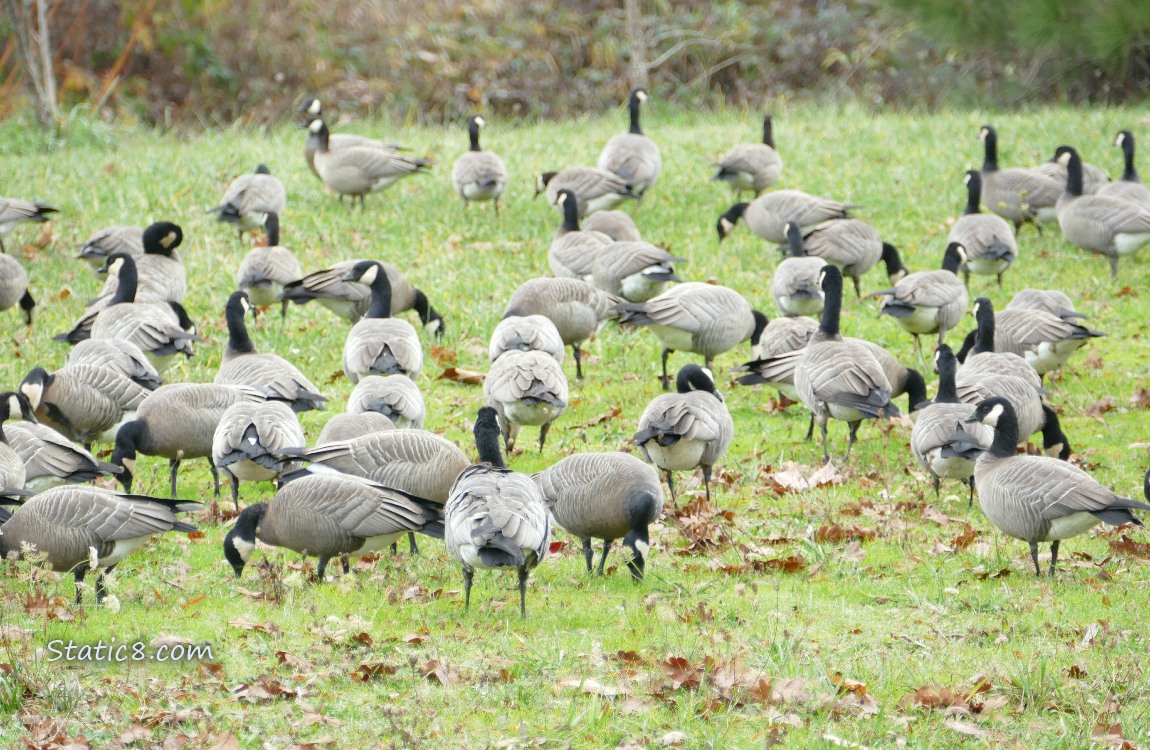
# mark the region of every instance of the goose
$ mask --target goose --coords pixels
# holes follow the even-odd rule
[[[219,475],[212,455],[214,434],[226,410],[235,404],[263,401],[263,393],[251,388],[221,384],[179,383],[163,386],[152,392],[137,408],[133,419],[122,425],[116,433],[111,463],[122,468],[116,477],[127,493],[132,491],[138,454],[168,458],[171,497],[177,497],[178,467],[184,459],[204,458],[208,460],[214,483],[214,495],[219,497]]]
[[[50,220],[49,214],[57,213],[58,209],[45,204],[0,196],[0,254],[5,252],[3,239],[20,223],[43,223]]]
[[[133,419],[137,409],[151,392],[127,378],[102,367],[93,365],[67,366],[50,374],[42,366],[31,370],[17,389],[28,401],[29,408],[40,422],[89,449],[93,442],[113,442],[117,431],[122,424]]]
[[[623,302],[621,298],[598,289],[586,282],[576,279],[552,279],[544,278],[528,280],[518,287],[509,300],[503,318],[538,314],[549,318],[557,329],[564,344],[572,347],[576,367],[577,379],[582,379],[580,343],[592,336],[601,322],[620,316],[615,306]]]
[[[363,147],[375,149],[390,154],[405,150],[399,144],[350,134],[336,133],[330,133],[328,139],[328,149],[334,151],[338,151],[346,148]],[[320,146],[319,136],[309,130],[304,149],[304,155],[310,169],[316,177],[321,177],[314,163],[315,155]],[[315,97],[307,97],[297,111],[304,114],[308,117],[322,115],[321,101]]]
[[[575,278],[590,282],[594,260],[612,241],[610,237],[598,232],[580,230],[578,200],[573,191],[566,189],[559,191],[556,201],[564,208],[564,221],[548,248],[548,261],[553,274],[560,278]]]
[[[714,165],[718,171],[710,180],[727,182],[736,194],[746,191],[752,191],[756,198],[765,190],[777,182],[782,172],[783,162],[774,146],[771,115],[766,115],[763,120],[761,143],[739,144],[726,153],[720,161]]]
[[[343,350],[343,368],[349,380],[354,383],[368,375],[400,374],[415,379],[422,369],[423,359],[422,344],[415,329],[405,320],[390,317],[391,303],[391,289],[387,274],[378,261],[363,261],[358,263],[343,277],[343,281],[361,284],[370,288],[372,302],[364,318],[357,322],[348,333]]]
[[[676,392],[659,395],[650,402],[640,417],[638,430],[632,440],[646,460],[665,473],[672,501],[676,499],[672,477],[673,471],[702,469],[707,503],[711,501],[709,486],[713,466],[726,452],[734,436],[734,424],[723,398],[716,388],[710,369],[689,363],[680,369],[676,378]]]
[[[1062,367],[1074,353],[1093,338],[1104,336],[1105,334],[1040,310],[1014,308],[1002,310],[995,315],[994,351],[1012,353],[1023,357],[1040,376]]]
[[[1068,148],[1061,158],[1067,166],[1068,176],[1065,190],[1057,201],[1057,216],[1060,228],[1068,241],[1081,249],[1107,256],[1110,262],[1111,277],[1116,278],[1119,258],[1124,255],[1131,255],[1150,242],[1150,204],[1142,204],[1106,195],[1084,195],[1081,158],[1075,149]]]
[[[4,428],[4,423],[9,417],[13,408],[18,416],[26,413],[15,394],[2,394],[0,404],[0,506],[25,496],[24,491],[27,479],[27,469],[21,453],[11,444]],[[0,522],[7,519],[3,517]]]
[[[548,203],[563,215],[566,209],[556,202],[559,192],[565,189],[572,191],[576,196],[581,218],[600,211],[609,211],[617,208],[629,200],[638,200],[639,196],[625,180],[609,171],[588,167],[570,167],[558,172],[544,172],[537,176],[535,197],[543,193]]]
[[[739,384],[748,386],[764,384],[775,388],[781,396],[795,402],[800,400],[794,385],[794,369],[811,336],[818,327],[818,322],[808,317],[777,317],[769,321],[752,347],[752,360],[735,368],[735,372],[750,372],[736,379]],[[797,356],[786,356],[798,352]]]
[[[267,240],[266,245],[252,248],[244,257],[235,275],[236,289],[248,294],[250,302],[258,308],[267,307],[277,301],[281,301],[281,319],[285,319],[289,300],[282,296],[285,286],[300,279],[303,275],[299,262],[289,249],[280,245],[280,228],[278,214],[270,211],[266,222]]]
[[[749,203],[745,202],[736,203],[718,218],[717,227],[720,243],[724,240],[741,218],[756,235],[769,242],[783,244],[788,242],[785,231],[787,221],[796,221],[804,233],[827,221],[834,219],[849,218],[848,211],[855,207],[834,200],[810,195],[798,190],[779,190],[764,194]]]
[[[129,379],[148,390],[154,390],[165,382],[146,355],[137,345],[126,339],[88,339],[78,343],[69,352],[65,361],[65,366],[91,365],[108,369]]]
[[[303,430],[295,413],[286,405],[279,401],[263,402],[241,402],[233,404],[223,411],[212,437],[210,455],[213,467],[229,476],[233,503],[239,512],[239,483],[279,480],[282,475],[291,469],[292,464],[281,452],[286,448],[302,449],[306,444]]]
[[[1106,185],[1110,183],[1109,175],[1101,167],[1083,161],[1083,194],[1096,194]],[[1066,183],[1068,176],[1066,165],[1058,160],[1068,146],[1059,146],[1051,159],[1033,168],[1038,172],[1051,178],[1061,185]]]
[[[591,281],[595,287],[634,303],[642,303],[666,291],[672,283],[682,282],[675,272],[674,263],[687,263],[687,259],[675,256],[663,249],[643,241],[612,242],[595,256],[591,269]]]
[[[541,351],[562,364],[565,356],[565,345],[556,326],[550,319],[543,315],[531,315],[504,317],[492,332],[489,344],[489,359],[493,362],[508,351]]]
[[[591,213],[583,223],[583,230],[601,232],[617,242],[632,241],[638,241],[642,239],[641,234],[631,216],[623,211],[613,210],[604,210]]]
[[[353,323],[357,322],[364,316],[371,304],[371,293],[370,288],[358,283],[343,281],[344,277],[364,259],[355,259],[342,262],[307,275],[300,280],[285,284],[283,292],[275,298],[303,305],[314,299],[337,315]],[[399,269],[389,263],[379,262],[388,277],[392,292],[391,317],[410,309],[416,310],[424,329],[438,337],[442,337],[445,332],[444,318],[430,303],[424,292],[412,286]]]
[[[1023,223],[1034,223],[1041,234],[1041,223],[1055,221],[1055,205],[1063,186],[1061,182],[1030,169],[1016,168],[1001,169],[998,164],[997,149],[997,133],[994,127],[985,124],[979,131],[979,138],[984,142],[984,162],[981,170],[982,186],[982,199],[991,211],[1014,225],[1016,235]]]
[[[335,443],[354,439],[375,432],[397,429],[394,422],[382,414],[376,412],[368,411],[354,414],[350,413],[336,414],[327,421],[317,440],[317,446],[321,447]]]
[[[1067,320],[1083,319],[1089,316],[1077,312],[1073,301],[1063,292],[1056,290],[1046,290],[1027,288],[1016,293],[1008,303],[1004,309],[1031,309],[1044,311]]]
[[[25,325],[29,327],[32,323],[32,313],[36,305],[35,301],[28,288],[28,275],[22,265],[13,257],[5,254],[0,254],[0,312],[18,305]]]
[[[565,458],[531,477],[538,486],[557,525],[580,540],[588,572],[592,571],[592,539],[604,539],[597,575],[603,576],[606,557],[615,540],[620,539],[633,553],[627,565],[636,583],[643,579],[650,548],[649,525],[661,516],[664,500],[660,479],[653,467],[624,452],[608,453],[579,453]]]
[[[317,557],[316,582],[323,583],[328,562],[334,557],[360,556],[385,549],[401,536],[418,531],[434,538],[442,538],[443,529],[439,506],[426,500],[392,488],[351,476],[339,475],[311,475],[290,481],[279,489],[271,501],[252,504],[242,511],[223,541],[224,556],[239,578],[258,542]],[[344,573],[349,571],[345,558]]]
[[[83,483],[99,477],[118,473],[119,467],[96,459],[90,452],[68,440],[55,430],[45,425],[37,423],[28,400],[21,394],[14,392],[0,393],[0,443],[6,443],[19,458],[24,476],[20,485],[33,494],[65,484]],[[10,479],[0,479],[0,486],[11,488],[17,485]],[[22,418],[27,421],[5,425],[8,419]]]
[[[528,425],[540,427],[539,449],[542,453],[550,426],[565,410],[569,397],[567,381],[560,364],[546,353],[535,351],[509,351],[494,361],[483,383],[484,393],[487,404],[496,410],[507,453],[511,453],[521,426]]]
[[[1031,384],[1040,395],[1046,395],[1043,391],[1041,378],[1031,365],[1020,354],[998,351],[996,344],[997,334],[996,316],[993,305],[987,297],[978,297],[972,308],[972,314],[976,321],[974,344],[964,360],[964,371],[969,373],[1009,375],[1021,378]]]
[[[243,316],[253,309],[245,292],[234,292],[228,299],[225,311],[229,337],[222,361],[214,379],[215,384],[245,386],[253,388],[264,394],[268,400],[285,401],[295,411],[322,410],[327,398],[319,393],[317,388],[292,364],[278,355],[257,353],[247,331]]]
[[[900,415],[892,399],[893,388],[880,362],[866,346],[842,338],[839,325],[842,299],[842,273],[836,266],[828,265],[823,268],[821,283],[825,300],[820,322],[795,369],[795,388],[801,400],[814,415],[822,433],[824,462],[830,461],[827,445],[827,420],[831,417],[847,421],[850,429],[846,458],[848,458],[862,420],[870,418],[888,418]]]
[[[269,213],[283,214],[286,207],[286,192],[282,182],[271,174],[267,166],[260,163],[253,173],[241,175],[230,184],[220,204],[209,211],[217,213],[217,222],[234,224],[241,238],[243,232],[263,227]]]
[[[506,186],[508,175],[503,160],[494,152],[481,150],[479,139],[480,128],[486,125],[485,119],[477,115],[473,115],[468,118],[467,124],[470,143],[470,150],[458,158],[453,165],[452,182],[456,193],[463,202],[465,210],[471,201],[492,201],[497,216],[499,211],[499,200]]]
[[[875,228],[863,220],[847,218],[829,220],[810,231],[802,238],[805,255],[820,258],[839,267],[843,271],[843,275],[852,279],[857,296],[861,299],[860,278],[881,260],[885,266],[889,282],[894,284],[908,273],[895,246],[883,241]]]
[[[1055,574],[1060,541],[1086,532],[1100,522],[1115,526],[1127,523],[1142,526],[1132,510],[1150,510],[1150,505],[1117,495],[1074,464],[1042,456],[1016,455],[1015,446],[1020,436],[1017,416],[1010,401],[1004,398],[991,398],[980,402],[968,420],[993,427],[994,435],[990,448],[976,460],[974,478],[979,490],[980,506],[993,525],[1008,535],[1028,543],[1037,576],[1042,574],[1038,559],[1038,542],[1051,542],[1050,576]]]
[[[963,269],[967,285],[971,273],[982,275],[995,275],[1001,288],[1003,274],[1017,258],[1018,248],[1014,233],[1006,220],[995,214],[980,213],[982,178],[978,171],[970,170],[964,178],[968,192],[968,202],[963,214],[952,227],[946,242],[962,245],[967,256]]]
[[[135,265],[137,280],[136,301],[160,303],[169,302],[182,303],[186,293],[186,272],[179,254],[175,252],[184,239],[181,227],[171,222],[156,222],[144,230],[141,241],[144,253],[137,255],[129,252]],[[91,309],[100,310],[110,305],[119,285],[119,275],[114,272],[107,272],[105,283],[99,295],[88,304]]]
[[[704,356],[704,365],[709,368],[714,358],[749,338],[754,346],[768,322],[766,316],[752,308],[742,295],[728,287],[697,282],[689,282],[677,285],[644,303],[623,303],[616,306],[622,313],[621,322],[648,327],[662,343],[662,381],[664,389],[670,389],[666,363],[672,351],[692,352]]]
[[[919,465],[931,475],[937,499],[940,495],[941,478],[955,479],[968,482],[970,490],[970,505],[974,494],[974,461],[991,443],[991,431],[986,427],[962,424],[974,411],[974,406],[960,401],[957,395],[955,380],[957,367],[957,361],[950,347],[942,343],[935,352],[935,362],[939,377],[938,391],[934,401],[918,410],[910,440],[911,451]]]
[[[116,225],[99,230],[92,234],[84,244],[80,245],[80,253],[76,258],[84,261],[93,275],[99,278],[104,276],[102,269],[110,255],[119,252],[127,253],[137,257],[143,255],[143,229],[135,226]]]
[[[429,171],[432,162],[366,147],[351,147],[334,150],[330,149],[330,133],[322,117],[314,115],[307,126],[308,130],[317,137],[317,149],[314,156],[314,166],[325,185],[338,194],[341,200],[346,195],[351,197],[353,206],[357,197],[363,210],[367,193],[385,190],[404,177]]]
[[[1150,206],[1150,190],[1142,182],[1137,172],[1134,161],[1135,155],[1135,142],[1133,134],[1127,130],[1123,130],[1116,136],[1115,145],[1123,149],[1124,157],[1124,171],[1120,180],[1106,183],[1099,189],[1098,194],[1104,196],[1117,198]]]
[[[480,463],[466,467],[454,483],[444,510],[444,537],[449,553],[461,564],[465,587],[465,609],[469,609],[470,596],[475,568],[515,568],[518,574],[521,617],[525,618],[526,587],[529,574],[544,558],[549,550],[550,520],[546,502],[538,486],[526,475],[506,469],[498,444],[499,429],[495,409],[484,407],[479,410],[474,429]]]
[[[177,519],[176,514],[201,510],[203,506],[197,503],[122,494],[92,486],[67,485],[42,492],[24,503],[0,529],[0,558],[23,557],[29,547],[44,556],[49,567],[60,572],[71,571],[76,583],[75,602],[82,603],[82,585],[89,569],[98,569],[95,590],[97,603],[105,599],[104,579],[125,557],[145,545],[152,536],[171,531],[190,533],[197,531],[197,527]]]
[[[629,98],[630,126],[628,132],[612,137],[605,146],[597,161],[597,168],[619,175],[641,199],[646,192],[657,180],[661,172],[662,162],[659,148],[650,138],[643,134],[640,124],[640,113],[641,105],[648,100],[648,93],[644,88],[638,87],[631,91]]]
[[[967,307],[969,299],[965,286],[956,274],[967,257],[962,245],[953,242],[948,244],[942,260],[941,270],[915,272],[904,277],[892,287],[869,295],[882,298],[880,313],[893,316],[902,328],[912,334],[921,356],[921,342],[919,337],[924,334],[937,333],[938,343],[943,343],[947,332],[961,321]]]
[[[423,397],[418,387],[410,378],[400,375],[377,376],[373,375],[361,378],[348,398],[347,410],[348,414],[377,413],[385,417],[398,428],[422,429],[427,415]]]
[[[771,292],[778,308],[784,316],[819,315],[823,306],[823,296],[820,286],[821,270],[826,263],[822,257],[806,257],[801,231],[797,222],[789,221],[786,228],[789,244],[789,255],[776,268],[772,279]]]

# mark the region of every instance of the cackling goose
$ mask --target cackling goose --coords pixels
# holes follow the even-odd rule
[[[820,258],[839,267],[845,276],[852,279],[857,296],[861,298],[860,278],[881,260],[885,266],[889,283],[894,284],[907,273],[896,248],[889,243],[883,242],[877,230],[862,219],[832,219],[818,226],[803,237],[803,247],[807,256]]]
[[[981,170],[982,186],[982,199],[990,210],[1004,219],[1014,224],[1016,235],[1022,224],[1027,222],[1034,223],[1041,234],[1041,223],[1055,220],[1055,205],[1062,190],[1063,183],[1031,169],[1017,168],[1001,169],[998,164],[997,132],[991,125],[984,125],[979,132],[979,137],[984,143],[984,162]]]
[[[568,384],[561,365],[554,358],[541,351],[508,351],[493,362],[483,384],[485,398],[488,405],[496,410],[507,453],[512,452],[520,427],[527,425],[540,427],[539,449],[542,453],[550,426],[564,411],[568,403]]]
[[[480,128],[486,125],[484,118],[477,115],[471,115],[467,122],[470,145],[470,150],[458,158],[454,163],[451,178],[456,193],[463,202],[465,210],[471,201],[493,201],[496,216],[499,211],[499,200],[505,188],[508,177],[506,167],[502,159],[494,152],[481,150],[479,139]]]
[[[399,144],[350,134],[336,133],[330,133],[328,139],[328,148],[333,151],[338,151],[346,148],[363,147],[379,150],[389,154],[404,150]],[[320,147],[319,135],[309,130],[304,149],[305,158],[313,174],[320,177],[314,163],[315,155]],[[320,100],[315,97],[307,97],[297,110],[308,118],[322,114],[322,106]],[[307,128],[306,123],[299,127]]]
[[[793,317],[807,315],[816,316],[821,312],[823,305],[823,295],[820,285],[822,268],[827,263],[822,257],[807,257],[804,249],[803,238],[798,224],[792,221],[787,223],[786,229],[789,245],[789,255],[778,264],[772,277],[771,292],[777,307],[784,316]]]
[[[920,335],[934,333],[938,334],[938,343],[943,343],[947,332],[961,321],[966,311],[969,299],[966,288],[957,274],[966,257],[964,248],[957,243],[949,243],[944,254],[941,270],[915,272],[904,277],[892,287],[869,295],[882,298],[880,314],[888,314],[895,318],[901,327],[912,334],[921,355]]]
[[[523,351],[539,350],[553,358],[562,365],[565,354],[564,343],[554,323],[546,316],[535,314],[533,315],[504,317],[492,332],[489,344],[489,359],[493,362],[506,352],[514,350]]]
[[[92,365],[108,369],[126,377],[148,390],[154,390],[165,382],[146,355],[137,345],[126,339],[88,339],[80,342],[69,351],[65,361],[65,366]]]
[[[591,281],[596,287],[633,303],[643,303],[667,290],[670,284],[682,281],[675,273],[674,263],[686,263],[687,259],[675,256],[663,249],[643,241],[612,242],[595,255],[591,269]]]
[[[220,204],[209,211],[217,213],[217,221],[236,225],[241,238],[244,231],[253,230],[264,226],[269,213],[275,213],[282,216],[286,206],[286,192],[282,182],[271,174],[266,165],[260,163],[253,173],[241,175],[230,184]]]
[[[947,239],[947,243],[957,243],[963,247],[967,257],[963,269],[967,283],[971,273],[996,276],[1000,287],[1003,274],[1017,258],[1018,248],[1014,233],[1005,219],[994,214],[985,214],[980,211],[982,177],[978,171],[967,171],[965,178],[968,194],[968,201],[963,214],[952,227]]]
[[[1098,194],[1135,202],[1144,205],[1150,205],[1150,190],[1142,183],[1135,166],[1135,142],[1133,134],[1127,130],[1123,130],[1116,136],[1115,145],[1123,149],[1124,157],[1124,171],[1120,180],[1107,183],[1099,189]]]
[[[258,308],[270,306],[277,300],[281,302],[281,318],[285,318],[289,300],[282,296],[285,285],[300,280],[303,274],[299,262],[289,249],[280,245],[280,228],[278,214],[271,212],[266,221],[267,239],[266,245],[252,248],[244,257],[235,275],[236,288],[247,293],[251,303]]]
[[[221,415],[212,437],[211,460],[214,466],[229,476],[233,502],[239,512],[239,482],[279,481],[281,475],[292,468],[291,460],[284,457],[284,448],[303,449],[306,443],[303,430],[295,413],[282,402],[269,401],[256,403],[242,402],[231,405]]]
[[[593,231],[581,230],[579,224],[578,200],[573,191],[566,189],[559,191],[556,201],[564,208],[564,222],[557,232],[548,249],[548,261],[553,274],[560,278],[575,278],[587,281],[591,280],[594,260],[612,241],[607,235]]]
[[[762,143],[753,143],[739,144],[726,153],[720,161],[714,165],[718,170],[711,180],[727,182],[736,194],[749,190],[757,197],[765,190],[777,182],[782,172],[783,162],[774,146],[771,116],[767,115],[762,122]]]
[[[317,149],[314,156],[314,166],[324,183],[342,198],[346,195],[351,197],[353,203],[359,197],[361,209],[365,206],[365,194],[385,190],[404,177],[428,171],[433,162],[366,147],[351,147],[334,150],[330,148],[330,133],[322,117],[314,115],[307,126],[309,132],[317,137]]]
[[[648,98],[648,92],[642,88],[636,88],[631,91],[629,98],[630,126],[629,132],[611,137],[598,158],[597,168],[619,175],[640,198],[657,180],[661,172],[662,162],[659,148],[650,138],[643,134],[640,124],[640,107]]]
[[[741,202],[734,205],[720,216],[716,222],[720,243],[724,240],[741,217],[756,235],[769,242],[783,244],[788,242],[785,229],[788,221],[795,221],[805,233],[826,221],[848,217],[848,211],[852,206],[834,200],[813,196],[797,190],[782,190],[766,193],[749,203]]]
[[[80,245],[80,253],[76,258],[85,261],[93,275],[100,277],[104,276],[102,269],[109,256],[118,252],[127,253],[137,257],[143,254],[143,229],[138,227],[117,225],[100,230],[92,234],[84,244]]]
[[[25,325],[30,326],[32,322],[32,312],[36,305],[35,301],[28,288],[28,275],[22,265],[12,256],[0,253],[0,313],[18,304]]]
[[[556,202],[559,192],[564,189],[572,191],[576,195],[580,219],[596,212],[616,209],[628,200],[636,200],[640,197],[625,180],[609,171],[588,167],[570,167],[558,172],[544,172],[537,177],[535,195],[544,194],[547,201],[563,216],[565,208]]]
[[[49,221],[49,214],[58,212],[58,209],[42,203],[36,203],[14,198],[8,198],[0,196],[0,253],[5,252],[3,240],[18,224],[27,222],[42,223]]]
[[[50,374],[43,368],[38,367],[29,372],[17,390],[28,400],[29,407],[38,421],[44,423],[71,440],[81,443],[88,449],[93,442],[114,442],[116,432],[123,423],[134,418],[136,410],[151,392],[129,379],[101,366],[95,365],[69,366]]]
[[[398,428],[422,429],[427,415],[423,397],[418,386],[409,377],[394,374],[385,376],[372,375],[361,378],[348,398],[347,410],[348,414],[377,413],[385,417]]]

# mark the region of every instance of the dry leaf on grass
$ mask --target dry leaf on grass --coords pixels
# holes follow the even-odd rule
[[[448,367],[435,379],[440,380],[448,380],[470,385],[478,385],[482,383],[486,376],[483,372],[474,371],[453,367]]]
[[[810,467],[794,462],[786,462],[781,470],[775,471],[764,470],[759,478],[768,487],[774,490],[778,494],[785,494],[791,492],[805,492],[813,489],[830,485],[841,484],[844,480],[833,463],[828,463],[819,467],[812,472]]]
[[[425,663],[420,669],[420,673],[430,681],[437,682],[441,685],[447,687],[459,684],[462,680],[462,676],[458,669],[446,662],[442,662],[437,660],[432,660]]]
[[[604,684],[590,678],[569,678],[559,681],[558,686],[562,688],[576,689],[585,694],[594,695],[602,697],[612,698],[624,695],[630,695],[631,691],[626,686],[610,685]]]

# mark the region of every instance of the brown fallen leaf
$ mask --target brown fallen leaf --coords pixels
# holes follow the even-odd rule
[[[458,356],[456,351],[442,345],[434,344],[430,347],[430,358],[442,366],[455,365]]]
[[[442,686],[449,687],[462,682],[462,675],[456,668],[446,662],[442,662],[437,660],[432,660],[425,663],[420,669],[421,674],[430,681],[437,682]]]
[[[373,679],[382,677],[386,675],[393,675],[397,673],[398,668],[393,666],[380,663],[371,663],[363,662],[354,670],[348,676],[353,680],[359,682],[368,682]]]
[[[579,424],[570,426],[569,429],[575,430],[589,428],[619,417],[622,413],[622,407],[617,406],[610,409],[610,410],[599,415],[591,418]]]
[[[270,621],[264,622],[255,622],[241,618],[227,623],[232,627],[270,634],[275,634],[279,633],[280,629],[275,623]]]
[[[478,385],[482,383],[486,376],[484,373],[453,367],[448,367],[435,379],[440,380],[448,380],[462,383],[470,385]]]
[[[1150,543],[1139,542],[1130,538],[1127,534],[1122,534],[1121,538],[1117,540],[1109,539],[1108,544],[1112,552],[1130,557],[1145,559],[1150,559]]]
[[[563,688],[579,689],[582,693],[610,698],[626,695],[630,695],[630,690],[626,686],[612,685],[607,685],[590,678],[570,678],[559,681],[558,686]]]

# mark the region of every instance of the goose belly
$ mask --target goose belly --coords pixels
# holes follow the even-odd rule
[[[527,404],[521,401],[504,404],[504,413],[508,421],[521,425],[538,426],[551,422],[563,411],[558,407],[547,402],[540,402],[532,404]]]
[[[967,262],[967,267],[972,273],[980,275],[996,275],[1003,272],[1009,268],[1011,264],[1009,260],[1002,259],[974,258]]]
[[[681,440],[669,446],[661,446],[654,440],[648,441],[644,447],[652,462],[662,469],[674,471],[681,470],[692,470],[700,465],[707,442],[698,440]]]
[[[1042,342],[1032,350],[1025,351],[1023,355],[1027,362],[1041,375],[1061,367],[1075,351],[1080,348],[1086,343],[1086,339],[1073,339],[1060,342]]]
[[[144,546],[148,541],[150,537],[145,536],[136,538],[114,542],[110,554],[99,557],[98,565],[102,567],[109,567],[117,564],[134,551]]]
[[[927,465],[931,472],[939,477],[961,480],[966,480],[974,475],[974,461],[958,457],[942,458],[942,448],[934,448],[925,455]]]
[[[248,482],[254,482],[269,481],[278,476],[278,472],[248,460],[242,460],[227,466],[227,471],[241,481]]]
[[[918,307],[910,316],[903,318],[897,318],[898,323],[907,331],[913,334],[925,334],[937,332],[939,325],[939,308],[931,307]]]
[[[361,318],[367,307],[361,309],[360,302],[354,301],[319,297],[317,300],[321,305],[340,317],[351,321],[356,322]]]
[[[745,191],[756,190],[755,179],[752,173],[745,171],[739,171],[732,173],[727,173],[721,178],[735,189],[739,191]]]
[[[245,289],[249,297],[250,302],[257,307],[266,307],[271,305],[278,300],[275,299],[283,290],[283,285],[277,282],[271,281],[265,281],[256,285],[250,286]]]
[[[47,490],[62,486],[69,483],[66,479],[53,475],[44,475],[40,476],[25,478],[24,489],[30,492],[38,494]]]
[[[1048,529],[1042,541],[1051,541],[1071,538],[1084,533],[1100,523],[1099,519],[1087,512],[1081,512],[1051,520]]]
[[[776,301],[781,310],[788,316],[809,316],[818,315],[822,310],[824,306],[824,301],[821,297],[812,299],[808,297],[779,296]]]
[[[1150,232],[1144,232],[1140,233],[1122,233],[1115,235],[1112,243],[1118,255],[1122,256],[1129,255],[1134,253],[1150,242]]]
[[[406,535],[406,532],[369,537],[365,538],[363,544],[357,549],[349,552],[350,556],[356,557],[371,553],[385,550],[402,537]]]
[[[622,279],[621,286],[622,296],[629,301],[638,303],[647,301],[665,291],[670,285],[669,281],[652,279],[643,272],[638,272]]]
[[[844,421],[851,422],[859,421],[870,418],[854,408],[832,403],[826,403],[827,411],[833,418]]]
[[[501,187],[493,187],[483,186],[478,183],[469,183],[461,187],[462,196],[470,200],[480,201],[487,200],[492,200],[500,195],[502,191]]]
[[[655,324],[649,327],[659,340],[663,343],[665,347],[674,351],[685,351],[689,352],[694,350],[694,338],[691,332],[669,326]]]
[[[586,208],[584,213],[588,214],[600,211],[613,210],[629,199],[629,196],[615,193],[608,193],[586,201]]]
[[[370,191],[374,192],[386,189],[394,184],[399,180],[400,176],[396,175],[389,175],[380,178],[371,183]]]

